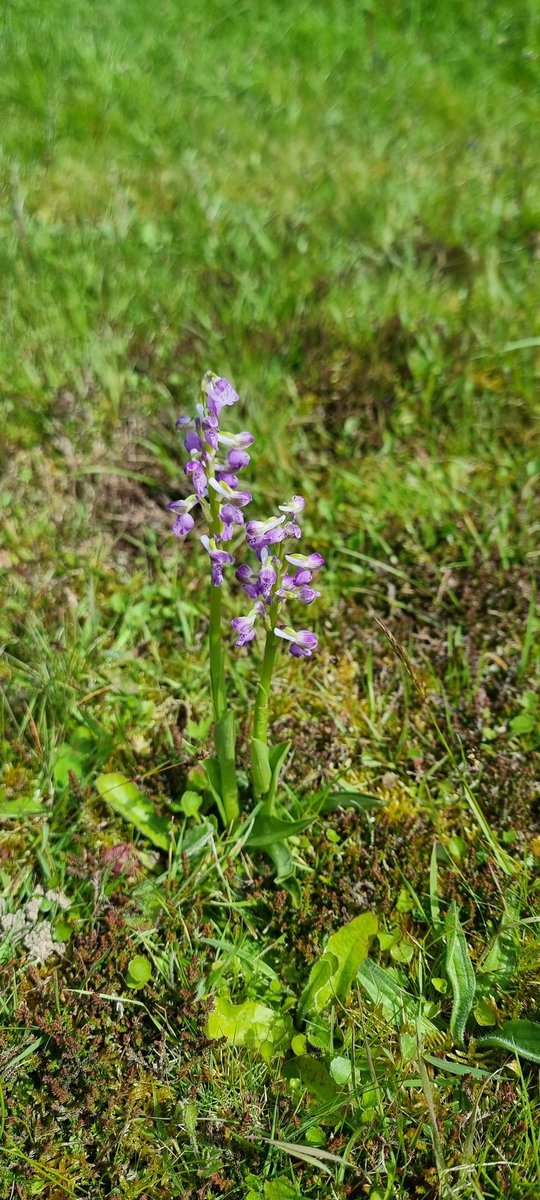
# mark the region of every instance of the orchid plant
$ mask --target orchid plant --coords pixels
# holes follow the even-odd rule
[[[251,492],[241,488],[239,475],[250,463],[249,449],[255,440],[249,431],[232,433],[222,427],[223,411],[238,402],[239,396],[229,381],[208,371],[203,378],[194,417],[180,416],[176,427],[184,433],[184,447],[188,457],[183,470],[192,483],[193,493],[167,505],[175,515],[173,533],[184,539],[195,527],[195,510],[199,508],[205,527],[198,538],[208,557],[210,570],[209,649],[216,757],[207,773],[226,827],[234,823],[239,815],[235,744],[235,717],[227,702],[222,594],[225,571],[236,563],[236,556],[245,546],[253,562],[243,561],[236,568],[235,577],[253,604],[247,614],[230,620],[238,648],[254,643],[258,630],[264,631],[265,639],[253,713],[251,771],[254,798],[270,814],[274,809],[277,772],[284,755],[282,746],[269,750],[268,737],[270,692],[277,653],[282,644],[295,659],[310,658],[319,643],[314,632],[303,627],[296,628],[286,622],[286,607],[292,601],[308,607],[320,594],[315,585],[317,574],[325,562],[319,553],[299,554],[297,544],[302,535],[300,521],[306,503],[300,495],[278,506],[278,512],[267,519],[245,521],[244,510],[252,501]]]

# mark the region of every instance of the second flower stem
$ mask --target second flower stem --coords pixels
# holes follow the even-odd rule
[[[275,661],[278,639],[272,630],[267,632],[262,666],[257,689],[254,712],[253,737],[267,745],[269,714],[269,696]]]

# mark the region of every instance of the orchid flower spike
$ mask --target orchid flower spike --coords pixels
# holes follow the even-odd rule
[[[237,434],[220,430],[221,411],[237,403],[240,397],[228,379],[207,371],[202,380],[199,400],[193,416],[183,415],[177,419],[177,428],[184,434],[184,446],[187,456],[184,472],[191,482],[192,492],[189,496],[170,502],[167,507],[175,514],[173,533],[179,537],[186,537],[194,528],[195,520],[192,510],[198,505],[206,521],[208,533],[201,539],[210,556],[212,582],[217,586],[221,585],[224,566],[234,561],[233,556],[220,548],[221,544],[230,541],[236,530],[244,525],[243,509],[251,500],[251,492],[239,488],[238,474],[249,464],[250,458],[246,448],[253,443],[253,435],[246,430]],[[226,448],[226,461],[218,462],[220,447]]]

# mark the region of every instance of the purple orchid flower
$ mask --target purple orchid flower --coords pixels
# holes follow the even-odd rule
[[[245,449],[238,448],[233,448],[228,451],[226,467],[234,472],[242,469],[250,463],[250,456]]]
[[[203,449],[203,443],[198,433],[194,430],[189,430],[184,440],[184,446],[188,454],[195,452],[201,452]]]
[[[231,622],[232,627],[238,635],[236,645],[240,647],[254,639],[255,635],[254,625],[257,618],[263,612],[263,606],[258,602],[247,616],[234,618]]]
[[[207,476],[201,461],[197,459],[191,459],[184,465],[184,473],[187,475],[191,474],[193,479],[193,484],[198,498],[203,499],[207,494]]]
[[[217,547],[215,539],[210,539],[207,535],[203,535],[200,540],[202,545],[207,551],[210,557],[211,563],[211,578],[214,586],[221,586],[223,581],[223,569],[224,565],[234,563],[234,556],[228,552],[221,550]]]
[[[172,502],[169,506],[175,514],[173,530],[176,536],[183,537],[190,533],[195,523],[190,510],[199,503],[212,534],[212,541],[208,538],[206,548],[211,556],[212,580],[217,586],[221,586],[224,565],[234,561],[232,556],[219,545],[231,540],[236,527],[244,525],[243,509],[251,500],[251,492],[239,489],[238,472],[248,465],[250,457],[246,450],[255,441],[250,431],[242,431],[238,434],[220,430],[220,416],[222,409],[235,404],[239,397],[229,380],[208,371],[202,381],[200,398],[193,417],[182,415],[177,419],[177,428],[184,433],[184,444],[188,457],[184,470],[186,476],[191,477],[194,495],[185,500]],[[218,462],[219,446],[226,448],[226,462]],[[219,495],[220,505],[217,510],[210,488]]]
[[[244,523],[244,518],[240,508],[228,503],[220,508],[220,518],[223,524],[223,528],[220,539],[224,542],[231,539],[234,532],[234,526],[242,526]]]
[[[262,563],[258,575],[258,588],[260,596],[268,603],[271,599],[272,590],[277,580],[277,570],[268,556],[268,551],[265,547],[262,552]]]
[[[218,441],[220,445],[238,449],[245,449],[252,445],[254,441],[254,437],[249,431],[245,431],[235,434],[223,431],[220,431],[218,435]]]
[[[301,571],[306,570],[313,572],[319,570],[324,564],[324,558],[316,552],[309,555],[305,555],[297,553],[289,554],[285,555],[286,561]]]
[[[205,388],[209,412],[218,419],[223,407],[235,404],[240,398],[228,380],[222,377],[216,377],[212,373],[208,372],[205,377]]]
[[[301,629],[296,631],[291,627],[283,626],[273,628],[275,635],[289,642],[289,651],[295,658],[310,657],[318,644],[318,638],[312,631]]]
[[[190,514],[190,510],[197,502],[197,496],[191,496],[183,500],[172,501],[167,504],[167,508],[177,514],[172,530],[176,537],[184,537],[191,531],[194,526],[194,519]]]
[[[295,495],[286,503],[278,506],[278,508],[281,512],[294,515],[300,514],[305,508],[305,499],[301,496]]]
[[[307,629],[296,630],[291,626],[276,623],[282,604],[293,600],[305,605],[311,605],[321,594],[312,584],[313,579],[324,563],[324,558],[318,553],[307,554],[287,553],[281,543],[288,540],[300,538],[302,532],[297,520],[306,505],[302,496],[293,496],[290,501],[278,506],[280,514],[263,521],[249,521],[246,526],[246,539],[249,546],[256,553],[260,563],[258,574],[247,564],[243,564],[236,570],[236,576],[246,593],[253,599],[257,599],[265,614],[267,633],[273,632],[289,643],[289,651],[295,658],[310,657],[318,644],[316,635]],[[291,564],[292,572],[287,571],[286,564]]]
[[[250,598],[255,599],[259,596],[258,582],[253,582],[254,578],[254,573],[251,567],[247,564],[241,564],[236,571],[236,579],[243,584],[243,589]]]

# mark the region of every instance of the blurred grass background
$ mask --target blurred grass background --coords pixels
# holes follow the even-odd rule
[[[374,325],[397,313],[417,341],[413,393],[431,391],[436,406],[445,380],[426,383],[431,346],[442,326],[446,336],[499,357],[507,342],[531,336],[538,306],[539,194],[536,128],[539,16],[535,3],[389,3],[226,3],[209,0],[196,6],[165,0],[158,12],[144,0],[79,5],[53,0],[48,4],[6,3],[2,18],[2,263],[5,331],[0,368],[9,444],[28,445],[47,435],[62,416],[58,393],[68,387],[75,397],[67,426],[89,410],[92,426],[111,428],[123,407],[154,402],[156,381],[188,387],[207,362],[233,375],[239,387],[274,419],[286,402],[288,376],[300,382],[309,334],[336,333],[354,346],[368,339]],[[479,388],[475,401],[488,425],[490,401]],[[456,418],[466,398],[457,395],[452,402]]]

